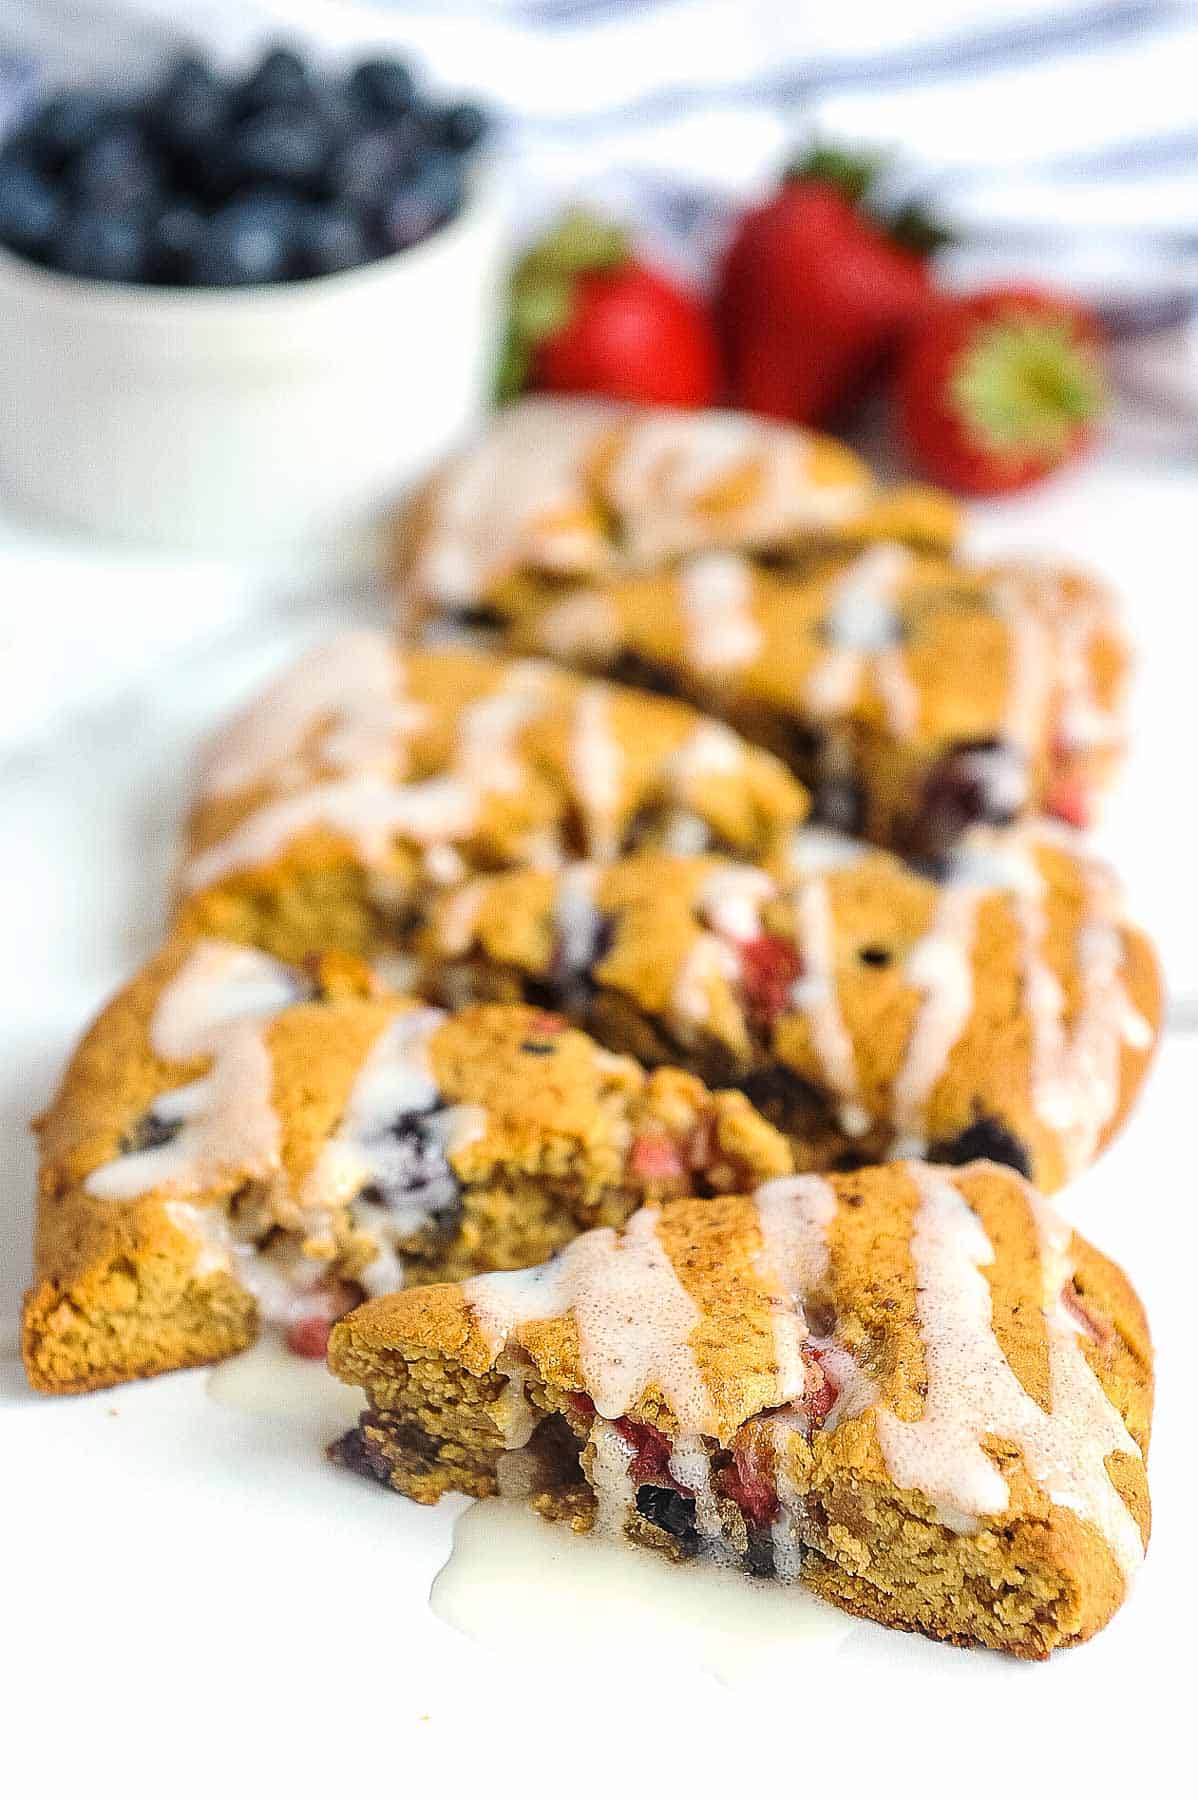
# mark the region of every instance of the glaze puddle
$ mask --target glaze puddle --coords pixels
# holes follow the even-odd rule
[[[291,1419],[311,1427],[313,1434],[329,1442],[358,1421],[362,1395],[333,1378],[322,1361],[296,1356],[273,1332],[265,1331],[254,1346],[216,1366],[207,1377],[206,1390],[209,1399],[229,1409],[251,1415]]]
[[[471,1504],[456,1520],[450,1557],[433,1582],[429,1605],[440,1619],[473,1640],[518,1662],[543,1658],[546,1646],[570,1644],[569,1656],[622,1667],[634,1661],[658,1666],[663,1656],[714,1675],[724,1686],[743,1687],[769,1676],[792,1678],[792,1658],[835,1650],[858,1624],[796,1586],[758,1580],[708,1562],[676,1565],[636,1547],[544,1522],[524,1501],[493,1498]]]

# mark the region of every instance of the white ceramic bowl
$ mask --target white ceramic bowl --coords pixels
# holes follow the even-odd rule
[[[166,290],[85,281],[43,270],[0,250],[0,489],[7,500],[46,519],[118,537],[215,551],[329,536],[366,523],[407,483],[421,475],[476,419],[485,405],[497,347],[507,246],[502,201],[490,176],[480,181],[460,216],[421,245],[355,271],[301,282],[238,290]]]

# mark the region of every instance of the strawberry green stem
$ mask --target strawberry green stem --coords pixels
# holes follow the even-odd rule
[[[1107,399],[1105,381],[1096,348],[1079,340],[1069,320],[1014,314],[980,329],[959,360],[950,384],[951,398],[969,436],[979,451],[996,455],[1032,456],[1055,460],[1065,455],[1079,430],[1099,416]]]

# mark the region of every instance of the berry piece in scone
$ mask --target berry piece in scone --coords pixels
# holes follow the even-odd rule
[[[519,1487],[545,1517],[633,1540],[676,1559],[706,1557],[756,1576],[803,1583],[841,1609],[891,1626],[1036,1659],[1093,1635],[1120,1605],[1143,1556],[1150,1521],[1145,1465],[1152,1401],[1151,1351],[1142,1307],[1122,1272],[1076,1235],[1018,1175],[984,1162],[956,1170],[910,1162],[828,1178],[807,1175],[768,1183],[753,1195],[643,1209],[619,1231],[590,1231],[543,1267],[402,1293],[364,1306],[334,1327],[329,1354],[334,1374],[366,1391],[361,1423],[331,1450],[335,1459],[425,1503],[451,1490],[482,1496]]]

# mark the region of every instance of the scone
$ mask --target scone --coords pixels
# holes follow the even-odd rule
[[[604,860],[642,845],[717,849],[755,860],[779,846],[807,810],[807,794],[777,760],[680,703],[581,678],[552,667],[448,649],[404,652],[385,633],[357,632],[330,641],[273,684],[216,740],[206,761],[180,879],[178,922],[183,931],[247,942],[291,960],[329,947],[356,953],[395,943],[408,916],[430,893],[474,871],[526,866],[553,867],[580,855]]]
[[[693,1075],[663,1069],[650,1076],[548,1014],[526,1007],[479,1007],[452,1019],[411,999],[383,994],[365,966],[331,955],[301,970],[232,943],[171,944],[106,1008],[83,1039],[40,1126],[41,1160],[34,1285],[24,1304],[23,1355],[31,1385],[48,1392],[76,1392],[221,1358],[248,1345],[260,1319],[281,1327],[301,1354],[323,1354],[329,1321],[365,1297],[417,1281],[525,1265],[551,1254],[587,1225],[620,1223],[649,1196],[726,1192],[792,1167],[785,1143],[739,1093],[711,1095]]]
[[[1128,649],[1114,602],[1097,582],[1075,571],[1032,564],[974,565],[923,555],[889,542],[797,574],[730,552],[706,553],[658,571],[528,603],[508,621],[506,647],[533,652],[695,702],[778,754],[812,790],[815,817],[911,855],[936,858],[971,824],[1004,824],[1037,811],[1085,825],[1124,751]]]
[[[739,1085],[790,1138],[799,1169],[847,1168],[913,1154],[954,1163],[985,1156],[1016,1168],[1050,1192],[1086,1166],[1114,1133],[1138,1092],[1159,1030],[1163,1001],[1156,959],[1145,937],[1125,921],[1114,876],[1061,827],[1030,824],[1002,832],[974,831],[948,859],[941,881],[891,855],[813,826],[797,833],[787,857],[770,872],[715,858],[634,857],[609,866],[478,878],[436,905],[419,940],[430,995],[451,1001],[523,998],[562,1009],[615,1050],[690,1068],[710,1082]]]
[[[806,1176],[771,1182],[751,1197],[677,1201],[638,1212],[621,1231],[591,1231],[543,1268],[416,1290],[371,1302],[334,1327],[329,1356],[335,1374],[366,1391],[367,1411],[333,1456],[425,1503],[453,1489],[477,1496],[522,1490],[546,1517],[629,1537],[677,1559],[704,1555],[762,1576],[801,1581],[839,1608],[895,1627],[1036,1659],[1093,1635],[1119,1607],[1148,1540],[1149,1500],[1145,1469],[1152,1400],[1151,1348],[1141,1304],[1121,1271],[1075,1234],[1020,1177],[986,1162],[953,1171],[910,1162],[831,1178]]]
[[[922,488],[883,489],[857,454],[829,437],[749,414],[634,407],[595,400],[533,397],[504,408],[480,436],[439,471],[400,516],[396,529],[396,572],[408,612],[444,611],[473,620],[507,617],[534,596],[551,597],[575,585],[711,549],[746,549],[797,562],[815,552],[888,538],[926,548],[946,548],[958,531],[957,507],[945,494]]]

